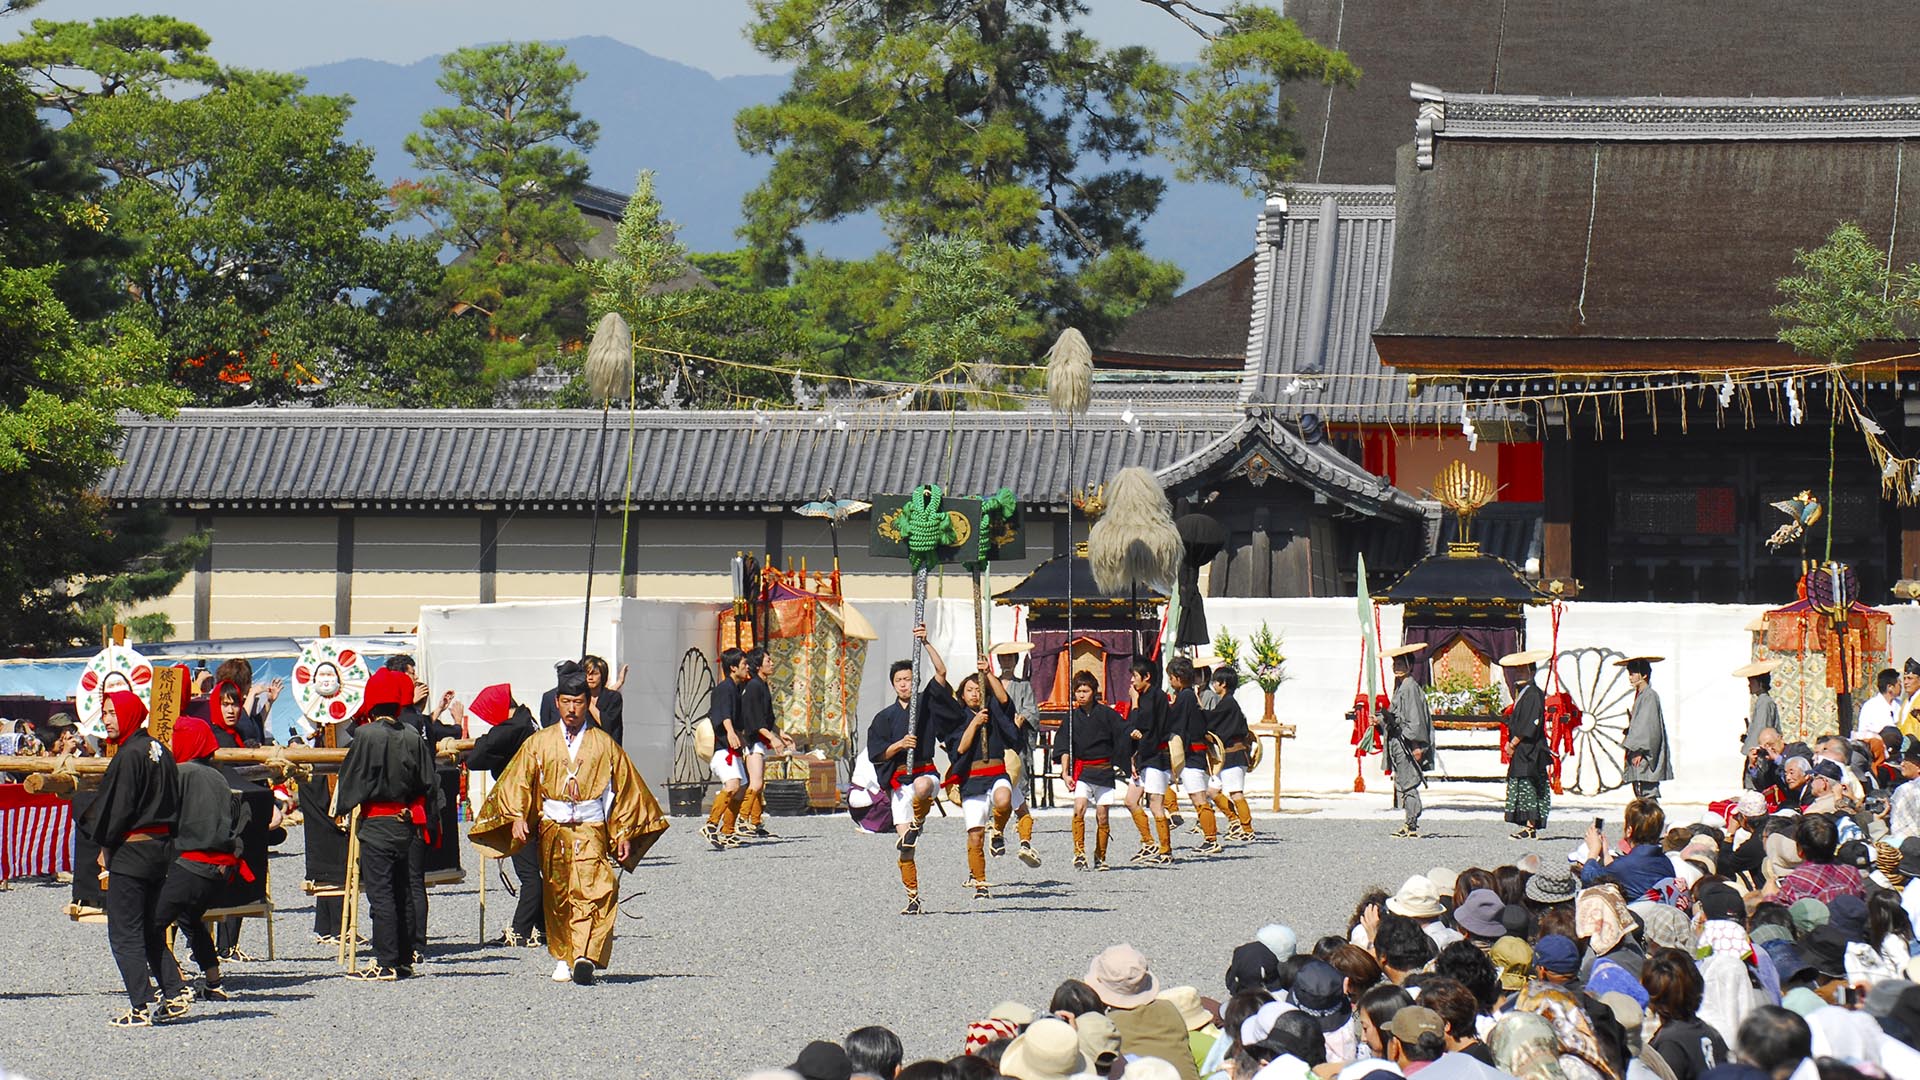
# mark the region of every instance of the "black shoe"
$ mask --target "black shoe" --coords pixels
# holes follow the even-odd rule
[[[1396,838],[1417,838],[1421,835],[1417,827],[1410,825],[1403,825],[1402,827],[1394,831],[1391,835]]]
[[[1072,865],[1075,870],[1086,871],[1091,868],[1091,864],[1084,852],[1076,851],[1074,855]]]
[[[410,965],[402,965],[394,969],[396,979],[405,979],[413,977],[415,973],[414,968]]]
[[[1157,851],[1145,861],[1151,865],[1174,865],[1174,858],[1171,852],[1163,852]]]
[[[1110,866],[1106,859],[1103,857],[1097,860],[1094,865],[1094,869],[1099,872],[1105,872],[1110,870]]]
[[[1169,815],[1170,826],[1175,829],[1181,828],[1184,824],[1184,819],[1182,815],[1178,813],[1173,813]]]
[[[979,900],[989,899],[989,885],[985,882],[973,882],[971,884],[974,890],[974,899]]]
[[[395,981],[398,977],[397,969],[381,967],[377,965],[345,973],[346,977],[362,981]]]
[[[1195,849],[1195,853],[1201,855],[1218,855],[1223,853],[1224,848],[1216,837],[1215,839],[1206,841]]]
[[[1003,832],[996,831],[991,834],[989,844],[989,854],[994,857],[1003,857],[1006,853],[1006,844],[1005,837]]]
[[[145,1027],[152,1027],[152,1021],[147,1008],[137,1009],[130,1008],[108,1020],[110,1026],[126,1028]]]
[[[922,903],[917,891],[908,893],[907,903],[900,914],[911,916],[923,914]]]
[[[749,835],[758,838],[771,838],[775,835],[765,827],[763,823],[755,823],[751,829],[747,830]]]
[[[1018,856],[1021,861],[1030,867],[1038,868],[1041,864],[1041,859],[1030,843],[1023,842],[1020,847]]]
[[[191,987],[184,987],[175,994],[158,1003],[155,1020],[165,1022],[184,1018],[188,1013],[194,1000],[194,994]]]
[[[591,960],[583,957],[575,960],[572,966],[572,979],[575,984],[585,986],[592,985],[594,981],[594,966]]]
[[[203,996],[210,1001],[232,1001],[232,994],[224,988],[224,983],[207,983],[203,989]]]

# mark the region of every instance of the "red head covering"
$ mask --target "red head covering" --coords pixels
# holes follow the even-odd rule
[[[148,714],[147,706],[138,695],[129,691],[113,691],[106,695],[113,705],[116,713],[116,731],[111,733],[112,741],[117,744],[125,741],[132,733],[143,728]]]
[[[243,710],[245,706],[245,699],[237,683],[222,680],[216,684],[208,700],[208,723],[213,728],[226,733],[233,739],[236,746],[245,744],[235,728],[225,722],[222,706],[223,697],[230,690],[235,694]]]
[[[370,714],[376,707],[393,706],[397,710],[413,700],[415,692],[413,679],[404,672],[382,667],[371,673],[363,699],[362,714]]]
[[[171,749],[176,762],[183,763],[211,757],[218,747],[218,743],[209,724],[195,717],[181,716],[174,721]]]
[[[490,725],[497,725],[506,721],[511,714],[513,703],[511,688],[508,684],[495,684],[484,689],[474,697],[468,711],[474,716]]]

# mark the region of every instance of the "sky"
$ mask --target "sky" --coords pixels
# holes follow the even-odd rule
[[[161,12],[194,23],[212,35],[214,56],[226,64],[289,71],[353,57],[407,64],[464,45],[503,40],[560,39],[601,34],[720,76],[781,70],[754,51],[742,31],[751,16],[748,0],[460,0],[45,0],[37,7],[13,20],[18,30],[0,22],[0,37],[10,39],[26,28],[27,19],[88,20],[104,16]],[[1084,25],[1104,44],[1151,44],[1164,60],[1192,60],[1200,39],[1161,13],[1136,0],[1087,0],[1093,11]]]

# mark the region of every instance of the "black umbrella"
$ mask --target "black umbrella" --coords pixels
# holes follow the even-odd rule
[[[1220,522],[1208,515],[1193,513],[1176,518],[1175,525],[1184,547],[1179,574],[1179,617],[1174,639],[1176,646],[1190,647],[1207,645],[1211,641],[1198,583],[1200,571],[1224,549],[1228,540],[1228,533]]]

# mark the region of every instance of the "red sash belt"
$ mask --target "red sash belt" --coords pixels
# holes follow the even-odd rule
[[[198,851],[189,851],[178,854],[180,858],[200,863],[238,869],[239,875],[243,881],[250,883],[256,881],[256,876],[249,865],[232,853],[226,852]]]
[[[365,804],[367,817],[390,816],[407,816],[414,825],[424,825],[426,821],[425,798],[421,797],[408,802],[390,801],[370,801]]]
[[[158,824],[133,828],[125,836],[122,843],[144,841],[151,839],[164,839],[170,836],[172,831],[171,826],[163,824]]]
[[[978,764],[974,765],[968,772],[965,779],[1003,777],[1007,775],[1007,769],[1004,760],[999,762]],[[958,785],[964,779],[957,772],[946,780],[945,785]]]
[[[937,770],[932,762],[917,765],[912,771],[913,776],[937,774]],[[897,767],[890,780],[891,787],[896,790],[903,785],[902,775],[906,770]]]
[[[1083,769],[1090,766],[1106,766],[1111,764],[1110,759],[1075,759],[1072,780],[1077,785],[1080,781],[1080,777]]]
[[[1209,743],[1202,741],[1198,742],[1190,742],[1187,747],[1188,753],[1206,754],[1209,748]]]

